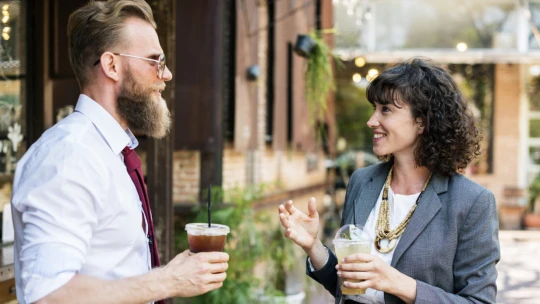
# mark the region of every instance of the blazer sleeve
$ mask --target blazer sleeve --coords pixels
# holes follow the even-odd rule
[[[453,267],[454,275],[454,293],[448,293],[439,288],[417,280],[417,288],[416,303],[420,304],[425,303],[495,303],[497,289],[496,284],[497,274],[496,265],[500,259],[500,252],[498,236],[498,219],[495,200],[493,195],[489,190],[484,190],[473,204],[459,233],[457,249]]]
[[[309,262],[306,258],[306,274],[319,283],[335,297],[338,285],[338,279],[336,267],[338,262],[336,257],[331,250],[327,248],[329,254],[329,258],[326,264],[320,269],[315,271],[311,271]],[[358,169],[352,174],[347,187],[344,209],[341,222],[341,226],[343,226],[343,222],[346,214],[352,210],[352,205],[356,196],[359,187],[355,186],[360,180],[358,177],[360,169]]]
[[[338,263],[336,256],[328,248],[329,258],[326,264],[320,269],[312,272],[310,269],[309,261],[306,260],[306,274],[311,278],[322,285],[327,290],[336,298],[336,293],[338,282],[337,270],[335,268]]]

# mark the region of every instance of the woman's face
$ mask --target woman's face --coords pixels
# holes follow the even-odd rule
[[[375,102],[374,112],[366,124],[374,131],[373,142],[373,151],[377,156],[392,155],[396,158],[404,156],[407,157],[414,157],[414,152],[424,128],[422,124],[415,121],[412,115],[410,107],[407,103],[398,101],[397,106],[392,103],[384,105]]]

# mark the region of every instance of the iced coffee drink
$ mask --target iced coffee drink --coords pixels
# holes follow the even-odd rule
[[[190,223],[192,224],[187,224],[185,228],[187,232],[188,236],[188,241],[191,252],[195,253],[202,252],[223,251],[227,235],[230,230],[228,226],[217,224],[212,224],[209,228],[207,223]]]

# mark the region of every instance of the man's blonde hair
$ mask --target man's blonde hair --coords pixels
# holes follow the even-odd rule
[[[81,90],[88,83],[90,78],[90,70],[105,51],[117,51],[113,48],[119,45],[127,45],[123,35],[124,22],[129,18],[138,18],[148,22],[155,28],[157,28],[151,8],[144,0],[119,0],[97,1],[91,0],[88,4],[72,13],[69,18],[67,31],[68,37],[68,48],[70,61]]]

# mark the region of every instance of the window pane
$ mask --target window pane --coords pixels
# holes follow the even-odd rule
[[[25,67],[26,52],[25,43],[26,36],[25,29],[25,20],[21,1],[0,1],[0,117],[0,187],[2,187],[2,181],[8,180],[14,171],[16,162],[20,157],[24,150],[24,139],[25,119],[24,111],[26,86],[25,77],[26,72]]]
[[[443,0],[369,0],[365,1],[349,0],[334,0],[334,11],[337,29],[336,44],[338,48],[355,48],[366,51],[383,51],[416,48],[455,49],[459,42],[467,43],[468,48],[478,48],[517,49],[516,38],[517,23],[519,15],[514,1],[506,0],[471,0],[458,2]]]
[[[540,138],[540,120],[538,119],[531,119],[529,122],[529,137],[534,138]]]
[[[493,153],[492,148],[493,135],[491,131],[493,128],[492,124],[493,120],[494,65],[487,64],[469,65],[458,64],[460,65],[449,65],[448,68],[457,84],[460,89],[469,101],[469,107],[482,131],[483,138],[481,143],[481,148],[484,152],[479,157],[471,166],[471,172],[474,174],[484,174],[492,172],[492,157]]]
[[[530,164],[540,165],[540,147],[530,147],[529,150],[529,154]]]

